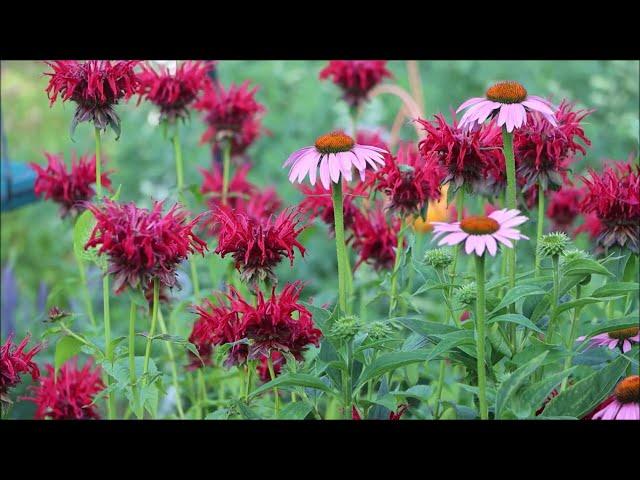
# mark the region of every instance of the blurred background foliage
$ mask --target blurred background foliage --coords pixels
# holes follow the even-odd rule
[[[427,117],[442,111],[450,120],[452,111],[465,99],[482,94],[489,84],[500,79],[513,79],[524,83],[531,93],[550,97],[557,103],[566,97],[580,108],[596,109],[587,120],[585,130],[592,143],[587,156],[575,166],[578,173],[588,166],[599,169],[604,159],[626,160],[630,154],[638,152],[639,106],[639,62],[634,61],[419,61]],[[349,128],[348,108],[339,99],[339,89],[330,82],[318,80],[318,73],[326,63],[319,61],[220,61],[217,74],[224,85],[249,79],[260,87],[256,98],[268,108],[262,122],[268,131],[248,152],[253,167],[248,178],[263,188],[274,184],[285,205],[297,204],[302,195],[288,182],[282,163],[292,151],[312,143],[318,135],[335,128]],[[72,250],[72,224],[70,219],[60,220],[56,204],[41,201],[2,215],[1,258],[3,270],[3,311],[10,307],[20,339],[26,330],[37,335],[44,328],[41,321],[47,308],[55,303],[73,310],[75,299],[73,283],[77,276]],[[40,62],[14,62],[1,63],[2,114],[9,160],[45,163],[44,152],[63,153],[68,162],[72,152],[93,153],[94,146],[91,125],[84,123],[77,128],[73,142],[68,133],[74,107],[71,102],[50,106],[44,90],[47,84],[46,65]],[[151,105],[143,103],[136,107],[137,97],[117,108],[122,120],[122,137],[116,142],[111,131],[104,137],[103,146],[115,189],[121,184],[120,200],[148,206],[153,199],[174,198],[175,172],[171,146],[157,127],[157,114]],[[318,224],[303,234],[302,243],[309,249],[305,260],[298,259],[293,271],[285,261],[278,271],[282,281],[302,279],[309,283],[304,295],[313,295],[317,306],[335,297],[335,254],[324,225]],[[211,154],[208,145],[200,145],[199,140],[206,127],[195,112],[189,124],[182,127],[182,134],[187,184],[200,184],[201,178],[197,168],[210,166]],[[372,100],[366,107],[359,121],[359,129],[390,129],[401,103],[396,96],[382,95]],[[399,85],[409,90],[406,61],[390,61],[389,67]],[[127,297],[113,301],[116,323],[125,324]],[[400,138],[410,141],[417,141],[415,129],[407,119],[400,131]],[[95,270],[91,276],[96,312],[100,312],[98,275]],[[205,288],[211,288],[214,280],[207,271],[206,261],[199,265]],[[188,275],[180,275],[185,288],[176,296],[188,299],[190,291]],[[375,277],[365,266],[360,274],[361,281]],[[188,335],[190,324],[181,326],[179,334]],[[190,197],[191,208],[199,212],[195,197]],[[3,318],[3,338],[7,326]]]

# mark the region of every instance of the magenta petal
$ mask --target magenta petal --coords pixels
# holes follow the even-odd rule
[[[326,154],[322,158],[320,165],[320,176],[322,184],[326,190],[330,190],[330,177],[329,168]]]
[[[495,239],[490,235],[488,235],[486,239],[486,243],[487,249],[490,255],[494,257],[497,252],[497,244]]]
[[[460,105],[456,111],[456,113],[458,113],[464,109],[471,106],[484,101],[487,100],[483,97],[474,97],[467,100]]]

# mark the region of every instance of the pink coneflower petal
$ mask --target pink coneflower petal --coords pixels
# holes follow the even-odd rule
[[[330,175],[328,162],[327,160],[327,156],[323,156],[320,165],[320,176],[322,184],[326,190],[330,188]]]
[[[632,346],[631,342],[627,339],[625,339],[623,343],[622,349],[623,353],[627,353],[630,349],[631,351]]]
[[[340,153],[336,154],[337,159],[339,163],[340,170],[344,178],[348,181],[352,181],[352,164],[349,157],[350,157],[349,152]]]
[[[537,111],[544,114],[552,116],[554,112],[547,104],[535,99],[530,98],[522,102],[522,105],[532,110]]]
[[[455,245],[463,241],[469,235],[465,232],[456,232],[444,237],[438,242],[438,246],[447,245]]]
[[[497,245],[496,241],[494,237],[490,235],[487,235],[486,241],[487,249],[489,252],[490,256],[495,256],[497,252]]]
[[[465,109],[481,102],[485,102],[487,100],[483,97],[474,97],[472,98],[467,100],[460,105],[456,111],[456,113],[458,113],[463,110]]]
[[[340,176],[340,163],[335,154],[328,154],[328,160],[329,170],[331,179],[334,183],[338,183]]]
[[[623,420],[640,420],[640,404],[636,403],[630,403],[623,405],[620,409],[616,418]]]

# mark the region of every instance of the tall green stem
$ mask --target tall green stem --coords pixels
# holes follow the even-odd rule
[[[480,418],[484,420],[488,419],[488,408],[486,396],[486,380],[485,357],[485,272],[484,255],[480,256],[474,255],[476,270],[477,297],[476,302],[476,331],[477,353],[478,394],[480,409]]]
[[[445,373],[446,365],[446,361],[443,359],[440,364],[439,370],[438,381],[435,404],[434,415],[434,419],[438,419],[440,414],[440,407],[441,399],[443,388]]]
[[[389,309],[388,316],[391,317],[396,307],[396,303],[397,280],[398,272],[402,255],[404,238],[405,226],[403,221],[397,235],[397,244],[396,248],[394,266],[392,271],[391,286]]]
[[[99,200],[102,196],[101,168],[101,142],[100,129],[96,127],[94,128],[95,146],[95,150],[96,162],[95,166],[96,172],[96,194]]]
[[[332,183],[332,196],[334,215],[334,223],[338,271],[338,285],[339,307],[342,314],[347,313],[346,288],[346,253],[343,209],[342,182],[337,183]]]
[[[343,371],[342,388],[343,386],[343,415],[346,420],[350,420],[352,418],[351,414],[352,400],[352,363],[353,365],[352,356],[352,340],[347,340],[345,345],[346,359],[346,371]]]
[[[130,303],[129,330],[129,343],[128,352],[130,376],[130,380],[134,401],[134,412],[138,418],[142,418],[142,411],[141,404],[139,407],[139,392],[136,383],[137,381],[135,363],[135,332],[136,310],[136,305],[133,299]]]
[[[181,392],[179,383],[177,366],[171,342],[164,342],[165,344],[171,367],[172,381],[175,390],[176,400],[176,405],[179,417],[183,420],[185,418],[182,402]],[[168,334],[168,330],[163,317],[161,309],[158,309],[158,318],[161,334]]]
[[[176,171],[177,189],[181,193],[184,185],[183,162],[181,144],[180,145],[179,135],[177,131],[177,124],[176,127],[176,131],[172,137],[172,141],[174,149],[174,154],[176,167]]]
[[[516,209],[517,205],[516,200],[516,180],[515,161],[513,149],[513,134],[508,132],[505,126],[502,127],[503,148],[505,159],[507,179],[506,194],[506,205],[508,209]],[[507,264],[510,290],[515,287],[516,275],[516,251],[515,247],[507,250]]]
[[[152,318],[150,330],[147,339],[144,359],[143,368],[143,377],[145,384],[147,381],[148,369],[150,357],[152,341],[155,331],[157,321],[159,305],[159,282],[157,278],[153,278],[153,293],[152,314]]]
[[[567,348],[569,351],[569,356],[565,360],[563,371],[569,369],[572,363],[573,355],[573,348],[575,341],[577,330],[580,312],[580,307],[576,307],[573,311],[573,315],[571,323],[570,333],[567,342]],[[568,377],[565,377],[561,384],[560,393],[566,389],[568,381]],[[581,295],[581,286],[579,283],[576,287],[576,292],[575,299],[578,300]]]
[[[270,375],[271,380],[275,380],[276,377],[270,353],[269,355],[268,353],[267,358],[268,368]],[[277,418],[279,414],[279,393],[277,388],[273,388],[273,390],[275,398],[275,418]]]
[[[230,170],[230,166],[231,140],[225,140],[222,142],[223,156],[223,171],[222,200],[222,204],[225,205],[227,204],[227,199],[229,184]]]
[[[538,207],[537,228],[535,262],[535,275],[538,276],[540,268],[540,252],[538,246],[540,243],[543,234],[544,228],[544,207],[545,209],[544,191],[542,185],[538,182]]]
[[[552,342],[556,328],[557,317],[556,311],[558,306],[559,296],[559,285],[560,281],[559,276],[559,255],[552,255],[552,276],[553,282],[552,297],[550,307],[550,316],[547,331],[546,339],[547,344]]]

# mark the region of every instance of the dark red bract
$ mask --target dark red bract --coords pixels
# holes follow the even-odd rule
[[[44,74],[51,77],[46,91],[52,105],[60,95],[63,101],[72,100],[77,104],[71,127],[72,136],[78,123],[88,121],[93,122],[95,127],[105,131],[108,125],[115,131],[118,138],[120,134],[120,120],[113,107],[122,99],[127,99],[137,92],[139,85],[139,80],[134,68],[140,63],[136,61],[122,61],[92,60],[81,62],[75,60],[45,61],[54,70]]]
[[[47,364],[46,368],[48,375],[40,378],[40,384],[36,387],[31,387],[33,396],[23,398],[36,404],[36,408],[35,419],[70,420],[79,420],[100,419],[96,404],[92,404],[96,395],[105,388],[101,378],[101,369],[97,366],[92,372],[92,362],[90,358],[80,371],[77,366],[77,357],[60,367],[56,378],[53,365]]]
[[[529,112],[526,124],[514,132],[514,153],[518,175],[525,191],[540,183],[545,191],[549,188],[554,190],[560,188],[566,180],[566,172],[576,153],[586,154],[585,146],[592,144],[586,136],[580,122],[594,110],[586,110],[572,111],[573,105],[564,100],[559,106],[555,114],[558,126],[554,126],[536,112]],[[581,140],[582,144],[577,141]]]
[[[109,273],[114,276],[114,291],[119,294],[128,286],[135,289],[139,286],[146,287],[151,280],[158,279],[161,285],[172,287],[176,284],[176,267],[191,254],[195,252],[203,254],[207,247],[206,243],[193,233],[193,229],[199,221],[200,215],[187,223],[188,213],[177,203],[163,216],[162,212],[163,202],[155,202],[152,211],[136,207],[134,203],[120,204],[106,199],[101,207],[89,203],[88,207],[94,215],[97,222],[84,249],[99,246],[98,254],[107,254],[109,265]]]
[[[395,261],[395,249],[397,245],[397,234],[402,225],[399,217],[392,217],[388,221],[379,202],[371,210],[357,217],[353,226],[352,245],[354,250],[358,253],[359,257],[354,269],[358,268],[363,262],[371,265],[377,270],[393,268]]]
[[[616,245],[629,248],[633,253],[638,253],[640,249],[640,167],[627,163],[616,163],[614,167],[606,167],[600,175],[591,168],[589,178],[581,177],[586,187],[586,193],[581,205],[582,210],[585,214],[594,213],[602,224],[603,229],[598,238],[598,243],[606,249]]]
[[[139,91],[139,100],[145,98],[160,108],[162,117],[172,122],[177,118],[185,118],[188,114],[187,107],[195,101],[209,79],[208,74],[214,67],[215,62],[209,61],[186,61],[179,64],[173,74],[165,67],[160,67],[158,72],[150,66],[143,64],[141,73],[139,75],[140,84]]]
[[[62,156],[45,153],[48,163],[45,168],[35,163],[29,163],[37,175],[34,187],[35,194],[60,204],[60,214],[63,218],[70,214],[77,215],[85,209],[84,203],[94,197],[95,191],[92,185],[96,183],[96,156],[82,156],[78,159],[74,153],[72,159],[71,170],[68,171]],[[109,178],[109,172],[103,172],[100,177],[102,186],[111,190],[111,182]]]
[[[576,218],[580,213],[580,202],[583,196],[582,190],[574,187],[564,187],[552,194],[546,213],[547,217],[553,221],[553,230],[568,232]]]
[[[382,60],[332,60],[320,73],[320,79],[331,78],[334,84],[338,85],[343,91],[343,98],[351,107],[356,107],[366,100],[370,91],[386,77],[392,78],[392,73],[386,69],[386,61]]]
[[[5,344],[0,347],[0,401],[5,402],[9,402],[7,395],[9,389],[15,387],[20,383],[22,374],[29,373],[33,380],[37,380],[40,375],[39,369],[33,358],[43,347],[43,343],[38,343],[26,352],[25,349],[30,340],[30,335],[27,335],[17,346],[13,344],[14,335],[10,333]]]
[[[256,218],[245,213],[236,211],[226,208],[219,208],[214,214],[215,220],[220,223],[219,242],[215,252],[223,257],[230,253],[234,259],[236,268],[240,271],[243,281],[253,284],[261,280],[277,281],[272,270],[284,257],[288,257],[292,266],[294,258],[294,246],[303,257],[306,249],[298,242],[297,237],[306,225],[300,226],[301,216],[299,209],[285,209],[276,217]]]

